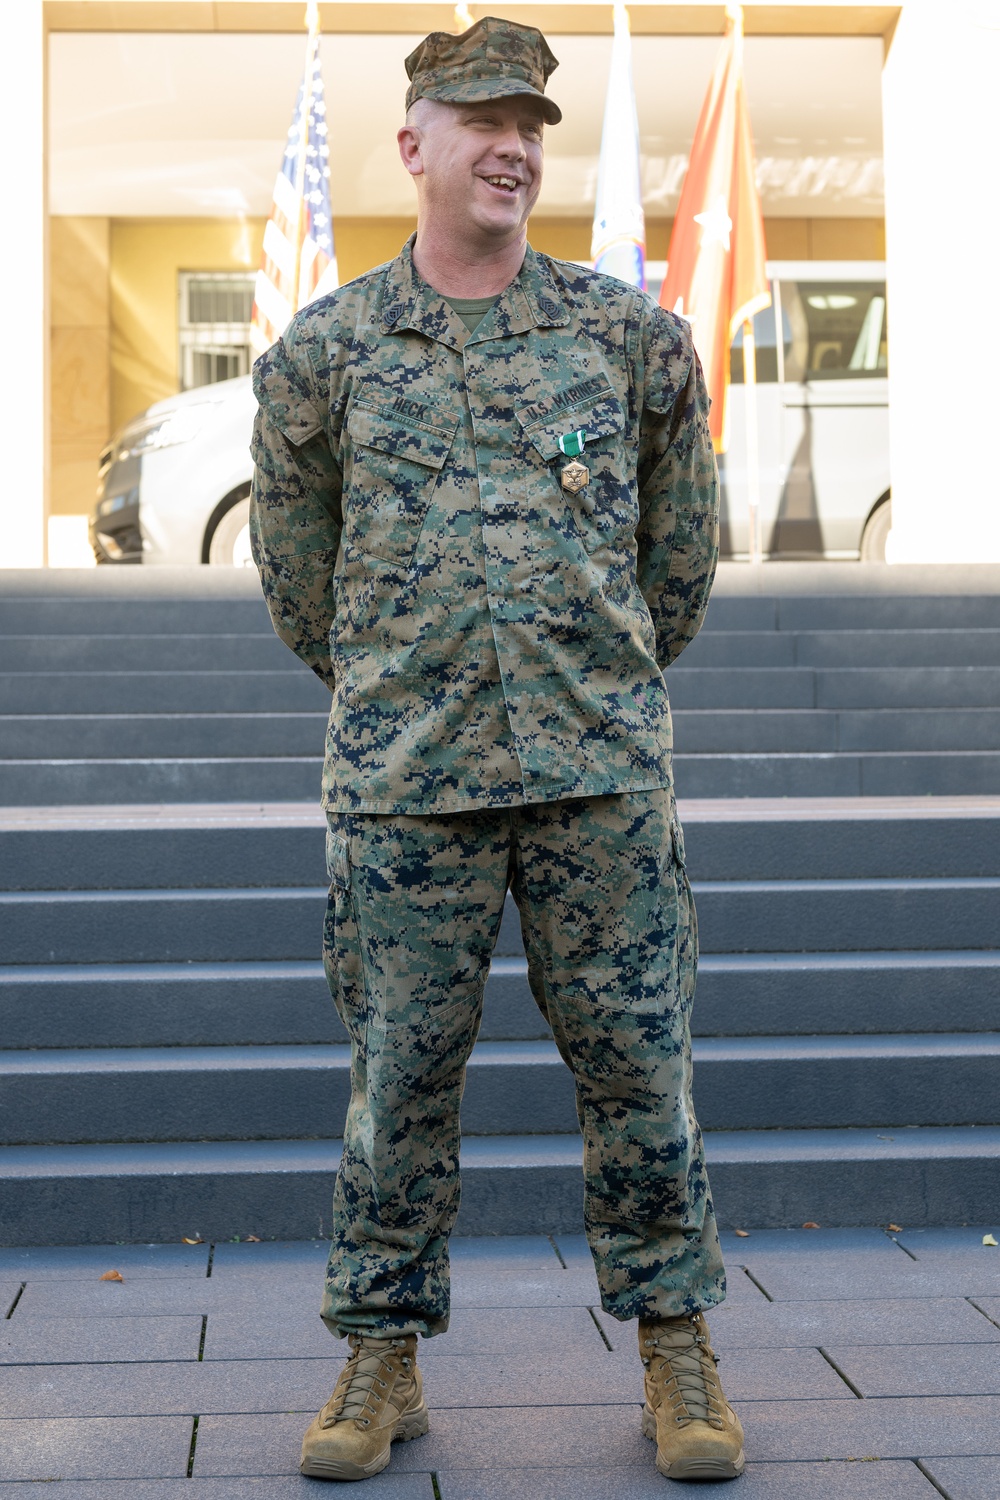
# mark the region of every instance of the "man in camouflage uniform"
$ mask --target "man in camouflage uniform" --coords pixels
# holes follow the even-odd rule
[[[643,1430],[657,1441],[660,1472],[676,1478],[732,1478],[743,1469],[741,1427],[719,1388],[702,1311],[724,1297],[724,1273],[691,1093],[689,1023],[698,941],[672,787],[670,713],[662,672],[700,628],[717,559],[717,480],[701,374],[686,327],[633,287],[531,251],[524,227],[541,185],[543,125],[561,117],[543,87],[556,62],[539,31],[488,17],[460,37],[432,34],[408,58],[407,120],[397,139],[418,191],[418,232],[396,259],[309,306],[255,367],[253,548],[277,634],[328,683],[332,696],[323,785],[331,887],[323,950],[332,993],[352,1041],[352,1092],[335,1195],[324,1320],[352,1349],[333,1396],[305,1434],[303,1473],[360,1480],[388,1464],[391,1441],[428,1430],[415,1343],[448,1327],[448,1238],[458,1206],[459,1104],[507,889],[519,908],[532,992],[575,1079],[584,1143],[585,1222],[606,1311],[638,1321],[646,1384]]]

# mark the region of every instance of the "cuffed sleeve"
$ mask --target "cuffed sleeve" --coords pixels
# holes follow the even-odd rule
[[[324,429],[323,412],[307,381],[281,340],[254,364],[253,383],[259,406],[250,447],[254,463],[250,521],[252,551],[274,628],[279,637],[333,689],[334,681],[328,638],[334,615],[333,578],[342,525],[341,502],[342,477]]]
[[[719,522],[719,487],[717,466],[708,424],[709,401],[700,365],[686,326],[671,315],[656,309],[643,360],[645,386],[640,445],[639,484],[640,523],[637,532],[637,579],[655,627],[657,663],[663,670],[699,632],[718,562]]]

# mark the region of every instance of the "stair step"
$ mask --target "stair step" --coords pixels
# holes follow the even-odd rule
[[[319,960],[293,962],[167,963],[22,966],[0,969],[0,1034],[10,1048],[145,1047],[300,1044],[343,1044],[347,1038],[331,1000]],[[1000,990],[1000,951],[973,951],[702,955],[691,1027],[695,1036],[770,1036],[987,1031],[996,1025]],[[524,958],[495,958],[486,987],[480,1038],[485,1041],[546,1039],[550,1034],[529,992]]]
[[[207,1240],[219,1241],[262,1231],[281,1240],[329,1234],[331,1197],[340,1141],[308,1141],[10,1147],[0,1153],[4,1243],[10,1245],[175,1242],[196,1230]],[[1000,1152],[1000,1127],[919,1127],[893,1134],[868,1130],[724,1132],[705,1136],[715,1206],[722,1226],[784,1227],[807,1220],[849,1226],[896,1221],[913,1228],[943,1223],[989,1223],[996,1207],[996,1162]],[[582,1231],[581,1144],[575,1136],[469,1139],[462,1147],[463,1194],[456,1230],[459,1234],[565,1233]]]
[[[119,714],[93,715],[10,715],[0,719],[0,759],[6,761],[58,760],[167,761],[182,759],[322,756],[328,714],[320,712],[291,712],[287,713]]]
[[[704,630],[684,649],[683,667],[774,667],[778,666],[852,668],[975,666],[1000,666],[1000,629],[943,629],[879,630],[869,628],[836,630]]]
[[[0,714],[46,714],[57,703],[64,714],[237,712],[250,713],[329,711],[330,692],[315,674],[293,658],[279,668],[248,672],[208,671],[128,672],[124,671],[0,673]]]
[[[245,671],[146,671],[8,672],[0,673],[0,714],[43,715],[57,702],[64,714],[322,711],[329,708],[329,689],[303,665],[292,659],[280,668]],[[677,709],[766,708],[884,709],[889,708],[994,708],[1000,698],[1000,666],[818,668],[814,667],[736,668],[675,665],[668,669],[667,680],[672,705]]]
[[[326,888],[22,893],[0,893],[2,949],[9,963],[209,962],[245,959],[308,959],[316,956],[327,897]],[[881,950],[887,947],[939,949],[992,947],[1000,930],[1000,877],[977,877],[965,879],[695,882],[701,947],[705,953]],[[502,957],[523,953],[517,911],[508,897],[495,952]]]
[[[708,754],[754,754],[826,752],[920,752],[1000,750],[1000,712],[997,708],[832,710],[828,709],[760,709],[681,709],[673,714],[675,752],[682,758]]]
[[[104,888],[174,888],[196,882],[199,888],[228,888],[239,885],[318,886],[325,878],[325,817],[315,800],[299,803],[44,807],[0,810],[0,888],[8,890],[94,890]],[[695,879],[809,879],[976,876],[1000,875],[1000,797],[891,798],[679,800],[690,872]]]
[[[264,670],[308,671],[275,634],[265,614],[254,632],[188,631],[158,635],[122,633],[43,634],[8,637],[4,650],[4,673],[48,673],[56,662],[60,673],[73,671],[89,674],[207,672],[253,673]]]
[[[67,1049],[0,1055],[0,1137],[9,1144],[314,1138],[341,1130],[350,1097],[350,1049],[345,1046]],[[1000,1034],[953,1034],[932,1036],[700,1039],[694,1046],[699,1121],[705,1130],[735,1130],[1000,1124],[1000,1095],[995,1087]],[[468,1065],[461,1117],[465,1136],[578,1133],[572,1078],[553,1042],[480,1042]]]
[[[291,712],[287,713],[8,715],[0,718],[0,761],[33,761],[162,762],[216,758],[250,760],[322,755],[327,721],[326,712]],[[993,708],[833,710],[827,709],[683,709],[674,714],[675,751],[681,760],[698,755],[752,755],[865,752],[870,753],[1000,751],[1000,710]]]
[[[0,760],[0,805],[17,806],[98,804],[120,800],[133,803],[264,802],[319,800],[323,760],[319,754],[252,758],[206,756],[202,758]],[[678,796],[687,799],[740,799],[1000,795],[1000,751],[949,751],[940,752],[779,754],[676,754],[674,762]]]
[[[212,961],[246,959],[306,959],[315,956],[327,897],[326,889],[265,889],[8,893],[0,895],[0,931],[5,931],[4,952],[11,963]],[[702,952],[753,952],[765,943],[768,951],[806,951],[824,946],[832,951],[882,949],[890,939],[902,948],[991,945],[1000,926],[1000,877],[980,877],[962,880],[762,881],[696,883]],[[501,957],[522,953],[517,912],[509,896],[495,952]]]
[[[678,709],[743,708],[869,708],[994,707],[1000,698],[1000,667],[988,666],[835,668],[815,667],[738,668],[722,667],[686,667],[684,655],[666,673],[671,705]]]
[[[1000,794],[1000,751],[905,752],[897,753],[753,754],[675,755],[675,783],[679,797],[704,799],[715,795],[726,798],[821,797],[992,795]]]
[[[112,802],[116,796],[130,803],[257,801],[271,803],[287,799],[319,803],[323,762],[319,753],[309,756],[272,756],[265,758],[137,759],[0,761],[0,806],[69,805]]]

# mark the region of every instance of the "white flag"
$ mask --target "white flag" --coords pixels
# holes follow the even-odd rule
[[[645,235],[640,182],[639,133],[631,64],[631,43],[628,16],[624,3],[614,4],[614,34],[609,81],[603,125],[591,253],[595,269],[645,289]]]

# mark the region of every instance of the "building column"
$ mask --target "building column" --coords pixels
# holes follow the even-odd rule
[[[996,0],[951,0],[948,5],[909,0],[903,6],[883,72],[887,272],[889,295],[889,404],[893,523],[887,551],[890,562],[1000,562],[1000,461],[996,438],[1000,408],[1000,352],[995,328],[1000,235],[996,167],[1000,136],[1000,3]]]
[[[3,29],[8,87],[0,90],[0,179],[4,186],[6,230],[0,241],[0,274],[7,291],[4,324],[9,393],[3,439],[3,492],[0,501],[0,567],[36,567],[44,564],[48,457],[46,179],[45,43],[42,0],[20,0],[4,10]]]

